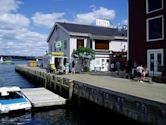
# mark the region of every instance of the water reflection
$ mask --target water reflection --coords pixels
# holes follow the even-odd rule
[[[30,124],[32,116],[31,113],[26,113],[22,114],[24,113],[20,113],[16,112],[18,113],[13,113],[2,115],[0,118],[0,123],[4,125],[21,125]]]

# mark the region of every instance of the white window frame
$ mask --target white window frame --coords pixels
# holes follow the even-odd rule
[[[146,23],[146,38],[147,42],[156,41],[160,40],[164,40],[164,16],[162,15],[158,15],[160,16],[150,17],[152,18],[147,18]],[[153,39],[149,39],[149,21],[154,19],[158,19],[156,18],[162,18],[162,37],[161,38]]]
[[[156,71],[156,68],[154,64],[154,71],[151,71],[150,68],[150,62],[149,64],[150,59],[149,54],[151,53],[156,54],[157,53],[161,53],[162,55],[161,60],[163,61],[161,63],[163,64],[161,64],[163,67],[164,63],[164,49],[162,48],[160,49],[147,49],[147,64],[149,71],[149,75],[152,76],[154,75],[155,76],[161,75],[162,72]],[[158,60],[153,60],[156,61]],[[154,56],[154,58],[155,58],[155,57]]]
[[[161,0],[161,8],[150,11],[149,10],[149,3],[148,5],[149,1],[150,0],[146,0],[146,12],[147,14],[155,12],[163,9],[164,7],[164,2],[165,1]]]

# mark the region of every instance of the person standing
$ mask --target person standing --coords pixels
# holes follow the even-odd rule
[[[149,74],[149,68],[148,70],[147,66],[144,66],[144,70],[142,74],[143,74],[143,80],[146,76],[147,78]]]
[[[117,75],[119,75],[120,71],[121,68],[120,63],[118,60],[115,65],[116,65]]]
[[[75,62],[73,60],[71,66],[72,66],[71,69],[71,74],[75,74]]]
[[[139,79],[139,81],[142,81],[143,79],[143,73],[144,69],[142,65],[141,65],[136,68],[137,72],[137,75]]]
[[[70,63],[66,62],[65,67],[65,74],[68,74],[69,72],[69,64]]]
[[[114,71],[114,62],[112,62],[110,67],[112,68],[109,70]]]

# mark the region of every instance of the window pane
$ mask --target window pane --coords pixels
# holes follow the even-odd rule
[[[77,39],[77,49],[82,46],[83,48],[84,46],[84,39]]]
[[[92,48],[92,40],[90,40],[90,48]]]
[[[161,53],[158,53],[157,56],[157,68],[159,72],[163,70],[161,69],[162,67],[161,68],[162,64],[162,58]]]
[[[148,0],[148,5],[149,9],[148,7],[149,12],[154,10],[162,8],[162,0]]]
[[[159,18],[154,19],[150,20],[149,21],[149,40],[155,39],[162,38],[162,18],[161,17]]]
[[[154,71],[154,54],[150,54],[150,70],[153,71]]]
[[[100,41],[102,40],[96,40],[95,43],[95,49],[104,49],[108,50],[109,48],[109,41],[105,40]]]

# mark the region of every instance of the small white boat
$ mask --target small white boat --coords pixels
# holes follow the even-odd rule
[[[18,87],[1,87],[0,90],[0,113],[7,113],[11,111],[19,110],[23,109],[26,110],[30,110],[32,106],[28,99],[24,96],[20,88]]]
[[[1,63],[3,63],[3,57],[1,55],[0,62]]]
[[[11,60],[4,60],[2,64],[13,64],[15,63]]]

